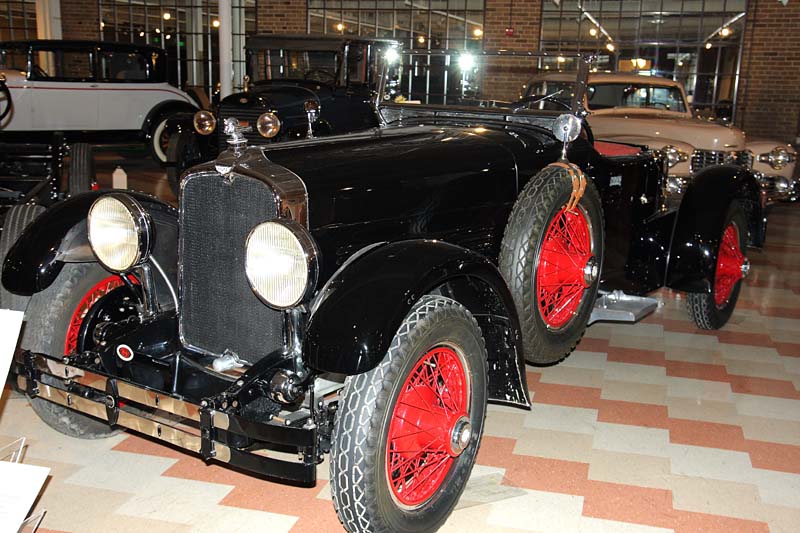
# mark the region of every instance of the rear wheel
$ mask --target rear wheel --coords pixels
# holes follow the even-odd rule
[[[70,263],[65,265],[57,278],[50,287],[31,297],[26,314],[26,322],[21,343],[23,349],[54,356],[68,355],[83,350],[80,332],[83,322],[90,310],[102,297],[124,284],[119,276],[110,274],[97,263]],[[34,396],[31,400],[32,408],[44,422],[58,431],[73,437],[95,439],[113,435],[116,431],[103,422]]]
[[[332,437],[331,480],[334,505],[344,527],[350,532],[425,532],[437,530],[451,513],[461,494],[474,464],[482,433],[486,407],[486,351],[480,328],[470,313],[456,301],[436,296],[428,296],[421,299],[403,322],[382,362],[371,371],[346,378]]]
[[[27,226],[31,224],[45,209],[44,207],[34,204],[15,205],[7,212],[3,224],[2,232],[0,234],[0,273],[6,256],[8,252]],[[27,305],[29,297],[16,295],[6,290],[0,282],[0,308],[24,311]]]
[[[68,172],[68,194],[73,195],[90,191],[95,181],[95,169],[93,153],[91,145],[84,143],[74,143],[70,149],[70,162]]]
[[[710,293],[688,293],[687,298],[687,306],[690,317],[699,328],[709,330],[719,329],[725,325],[730,318],[736,305],[741,287],[741,281],[749,271],[749,263],[743,252],[747,243],[747,222],[744,212],[738,203],[733,203],[729,209],[718,249],[713,286]]]
[[[504,235],[499,262],[501,271],[507,281],[519,313],[526,359],[531,363],[548,364],[560,361],[572,352],[585,330],[596,296],[603,256],[603,219],[599,195],[591,182],[587,183],[585,193],[574,210],[568,211],[565,207],[572,191],[571,180],[561,167],[547,167],[528,183],[516,202]]]

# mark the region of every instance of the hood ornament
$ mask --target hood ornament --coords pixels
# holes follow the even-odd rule
[[[314,138],[313,125],[318,119],[320,111],[320,106],[318,102],[314,100],[310,99],[304,102],[303,107],[307,117],[308,127],[307,138]]]
[[[240,154],[243,148],[246,148],[247,144],[247,140],[244,135],[244,133],[252,131],[252,127],[248,126],[246,127],[242,126],[236,118],[231,117],[225,119],[224,122],[223,132],[228,136],[227,142],[231,147],[236,155]]]

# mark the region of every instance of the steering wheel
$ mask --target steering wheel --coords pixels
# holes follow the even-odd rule
[[[41,67],[37,65],[33,65],[32,68],[32,74],[33,72],[35,78],[38,79],[46,79],[50,77]]]
[[[13,106],[12,101],[12,97],[10,91],[7,86],[4,78],[0,76],[0,121],[6,118],[11,111]]]
[[[308,71],[304,75],[304,79],[308,80],[317,81],[324,83],[328,83],[335,84],[336,80],[336,75],[332,73],[325,70],[317,69],[313,69]],[[328,82],[327,80],[323,78],[327,78]]]

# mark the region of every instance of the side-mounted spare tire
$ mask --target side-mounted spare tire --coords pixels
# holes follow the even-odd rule
[[[54,356],[60,356],[72,353],[79,349],[81,327],[88,312],[102,297],[124,284],[119,276],[108,272],[96,263],[67,263],[49,288],[32,296],[26,312],[25,325],[20,345],[22,349]],[[110,436],[118,432],[106,423],[40,398],[32,397],[31,403],[34,410],[42,420],[57,431],[73,437],[91,439]]]
[[[90,191],[95,182],[96,174],[92,146],[86,143],[74,143],[70,149],[70,161],[68,171],[68,194],[73,195]]]
[[[551,165],[542,170],[527,183],[514,206],[504,233],[499,260],[500,270],[507,282],[519,314],[526,360],[535,364],[550,364],[562,360],[572,352],[584,333],[596,299],[604,250],[604,224],[600,196],[589,179],[583,195],[574,210],[567,210],[566,205],[572,194],[572,177],[566,167]]]
[[[0,233],[0,274],[2,271],[2,267],[8,252],[27,226],[31,224],[46,208],[35,204],[23,204],[14,206],[7,212],[3,222],[2,233]],[[7,291],[0,281],[0,308],[24,311],[27,305],[29,298],[24,296],[20,296]]]
[[[723,327],[729,320],[735,308],[741,287],[741,281],[749,272],[749,263],[744,254],[748,240],[747,231],[747,219],[744,211],[739,203],[735,201],[729,206],[725,219],[718,249],[712,288],[709,293],[688,293],[687,298],[687,308],[690,317],[700,329],[713,330]]]

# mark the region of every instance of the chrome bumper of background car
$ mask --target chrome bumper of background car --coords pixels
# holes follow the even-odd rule
[[[768,175],[757,172],[757,179],[762,191],[766,198],[767,204],[771,204],[777,202],[795,202],[800,196],[800,185],[797,178],[790,178],[778,175]]]
[[[16,366],[17,386],[31,397],[37,397],[102,420],[113,426],[120,426],[198,454],[207,461],[214,460],[300,486],[312,486],[316,483],[317,445],[317,427],[313,424],[305,424],[299,427],[276,417],[265,423],[218,410],[206,405],[198,405],[159,391],[148,389],[114,377],[83,369],[71,363],[68,358],[62,360],[28,352],[23,355],[23,363]],[[266,447],[292,448],[299,460],[291,461],[267,456],[260,451]]]

